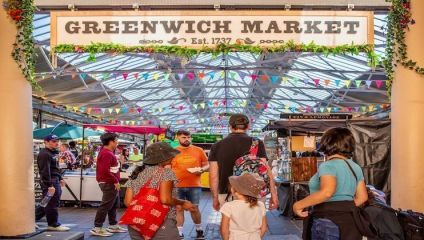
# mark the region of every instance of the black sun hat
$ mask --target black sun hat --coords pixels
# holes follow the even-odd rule
[[[173,158],[181,152],[173,148],[168,144],[164,142],[159,142],[149,145],[146,150],[146,156],[143,161],[143,163],[151,165],[156,165],[169,160]]]

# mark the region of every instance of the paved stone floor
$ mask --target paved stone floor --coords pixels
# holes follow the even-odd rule
[[[267,240],[280,240],[284,239],[291,240],[296,240],[301,239],[301,222],[292,220],[288,218],[280,216],[279,211],[272,211],[267,213],[268,227],[268,232],[265,238]],[[60,209],[60,219],[61,223],[72,228],[72,231],[83,232],[85,233],[85,239],[95,240],[93,239],[104,239],[106,238],[95,237],[90,235],[89,231],[92,227],[96,211],[96,208],[77,208],[68,207]],[[201,200],[200,207],[202,215],[202,224],[205,231],[206,239],[215,240],[221,239],[219,232],[220,214],[212,209],[210,194],[209,192],[204,192]],[[186,212],[184,229],[185,239],[192,239],[195,235],[195,230],[194,225],[189,214]],[[117,234],[105,239],[111,239],[118,240],[129,239],[128,234]],[[38,225],[43,228],[46,224],[44,218]],[[119,209],[119,216],[123,213],[124,209]]]

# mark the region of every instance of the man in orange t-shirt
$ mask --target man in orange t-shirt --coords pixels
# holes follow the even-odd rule
[[[198,207],[202,193],[201,184],[201,174],[209,168],[208,160],[203,149],[196,146],[191,145],[191,137],[190,132],[183,130],[179,130],[177,133],[177,138],[180,144],[177,148],[181,153],[174,158],[171,165],[179,181],[177,187],[179,199],[187,200],[193,203],[196,207],[190,211],[192,219],[195,224],[197,234],[196,239],[204,239],[204,234],[201,225],[201,215]],[[184,210],[177,208],[177,225],[181,239],[183,239]]]

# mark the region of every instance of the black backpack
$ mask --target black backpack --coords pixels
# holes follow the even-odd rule
[[[397,212],[398,220],[403,230],[404,234],[406,240],[424,240],[424,214],[416,212],[414,212],[411,210],[404,211],[400,210]]]

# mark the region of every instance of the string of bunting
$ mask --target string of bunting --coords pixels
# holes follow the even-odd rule
[[[382,110],[384,110],[390,107],[390,104],[365,105],[361,106],[351,107],[311,107],[293,106],[285,105],[277,107],[269,106],[269,103],[256,103],[255,108],[259,110],[263,110],[270,109],[278,111],[294,112],[309,113],[364,113]],[[78,112],[95,115],[114,115],[130,113],[136,114],[140,114],[144,111],[141,107],[135,108],[108,108],[88,107],[84,107],[72,106],[66,105],[65,109],[70,112]],[[195,109],[199,108],[204,109],[207,105],[210,107],[214,107],[221,106],[227,104],[225,100],[220,101],[210,101],[207,103],[201,103],[192,105]],[[179,106],[153,108],[146,111],[151,112],[159,113],[170,109],[175,109],[182,110],[188,108],[180,104]],[[243,100],[238,102],[239,106],[243,107],[247,106],[247,100]]]
[[[245,80],[258,81],[256,82],[265,83],[278,84],[299,86],[304,85],[313,85],[317,88],[322,87],[330,87],[335,86],[339,88],[361,88],[365,86],[369,89],[374,86],[381,90],[387,80],[371,80],[349,79],[334,79],[306,78],[302,79],[298,78],[275,75],[255,74],[246,74],[229,71],[229,76],[233,79],[239,78]],[[170,77],[170,73],[145,73],[141,74],[137,72],[129,73],[123,72],[125,73],[106,73],[89,75],[95,78],[103,80],[120,78],[124,80],[147,80],[157,80],[161,79],[168,80]],[[206,73],[202,71],[197,73],[193,72],[183,73],[175,73],[176,80],[182,80],[185,78],[192,81],[196,79],[203,80],[208,77],[212,81],[216,78],[220,78],[224,76],[224,71]],[[88,77],[87,73],[82,73],[78,75],[84,80]],[[77,74],[72,74],[72,78],[76,78]]]

